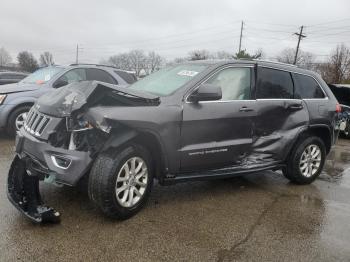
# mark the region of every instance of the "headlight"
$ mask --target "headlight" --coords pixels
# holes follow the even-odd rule
[[[2,104],[7,96],[6,94],[0,94],[0,106]]]

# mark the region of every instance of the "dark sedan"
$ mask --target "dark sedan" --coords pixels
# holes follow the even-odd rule
[[[20,81],[25,78],[25,77],[29,75],[25,73],[15,72],[9,72],[5,71],[7,72],[0,72],[0,85],[15,83],[19,82]]]

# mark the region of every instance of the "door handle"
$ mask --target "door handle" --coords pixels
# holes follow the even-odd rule
[[[292,104],[288,106],[287,109],[296,110],[302,109],[303,107],[303,105],[301,104]]]
[[[247,106],[244,106],[240,108],[239,111],[242,112],[246,112],[253,111],[253,109],[251,108],[245,107]]]

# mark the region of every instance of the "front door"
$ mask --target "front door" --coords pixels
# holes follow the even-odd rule
[[[183,117],[183,121],[181,131],[181,171],[192,171],[236,165],[240,160],[250,149],[252,143],[253,123],[256,112],[256,102],[251,99],[252,72],[254,68],[248,67],[226,67],[213,74],[205,83],[219,85],[222,90],[222,99],[217,101],[189,102],[184,102]]]

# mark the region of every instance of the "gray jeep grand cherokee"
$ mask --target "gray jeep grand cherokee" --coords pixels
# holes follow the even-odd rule
[[[239,174],[281,169],[286,178],[297,184],[309,184],[321,173],[326,157],[339,134],[336,127],[339,106],[328,86],[317,74],[292,66],[269,62],[239,61],[204,61],[175,65],[159,71],[133,84],[129,88],[115,87],[100,82],[76,83],[66,86],[40,98],[30,112],[16,139],[16,155],[8,175],[8,197],[17,208],[32,220],[38,222],[58,222],[60,213],[42,203],[38,187],[39,181],[75,186],[84,178],[88,180],[88,193],[91,200],[107,215],[113,218],[126,219],[138,212],[144,205],[150,194],[154,178],[162,185],[192,180],[227,178]]]

